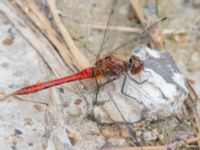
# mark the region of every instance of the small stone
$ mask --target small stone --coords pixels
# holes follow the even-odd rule
[[[24,120],[27,125],[33,125],[33,122],[31,118],[25,118]]]
[[[16,129],[15,128],[15,133],[16,135],[20,135],[24,133],[20,130]]]
[[[68,112],[70,116],[75,116],[73,117],[78,116],[79,116],[81,112],[81,109],[78,107],[71,106],[68,110]]]
[[[69,137],[73,145],[78,141],[78,136],[76,132],[71,132],[69,135]]]
[[[40,111],[44,111],[44,107],[38,104],[35,104],[34,107],[36,110],[42,112]]]
[[[15,84],[12,84],[8,85],[8,87],[14,89],[12,88],[16,88],[16,85]]]
[[[59,93],[63,93],[62,94],[64,93],[64,89],[60,87],[61,88],[58,88]]]
[[[6,37],[8,38],[4,39],[2,43],[4,44],[2,45],[11,45],[13,42],[13,37]]]
[[[31,146],[35,145],[32,143],[27,144],[30,146]]]
[[[76,99],[74,102],[75,105],[81,105],[79,104],[83,101],[80,99]]]

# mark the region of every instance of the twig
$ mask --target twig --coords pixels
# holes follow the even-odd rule
[[[145,29],[148,25],[148,20],[147,15],[146,17],[143,9],[140,5],[139,0],[130,0],[132,6],[139,20]],[[156,47],[162,49],[164,48],[164,43],[162,38],[160,37],[162,36],[158,36],[154,37],[153,34],[150,33],[149,35],[151,38]]]
[[[19,100],[24,102],[35,103],[45,105],[47,106],[49,104],[45,102],[41,102],[32,100],[26,100],[28,99],[25,100],[20,97],[21,96],[13,95],[16,93],[12,93],[8,95],[3,96],[5,97],[0,98],[0,102],[3,101],[7,100],[8,98],[12,96]]]
[[[13,95],[15,98],[23,102],[27,102],[32,103],[40,104],[48,106],[48,103],[44,102],[36,101],[29,99],[24,100],[24,99],[19,96],[15,95]]]
[[[162,34],[167,35],[178,35],[179,33],[179,35],[183,34],[187,34],[188,33],[187,30],[183,29],[178,30],[172,29],[164,29],[162,32]]]
[[[139,1],[137,0],[130,0],[130,1],[135,12],[137,17],[138,17],[138,18],[140,22],[143,26],[144,27],[146,27],[148,24],[148,20],[145,16],[143,9],[140,5]]]
[[[109,26],[108,29],[112,31],[122,32],[129,33],[140,33],[142,30],[138,28],[133,27],[119,26]],[[177,30],[173,29],[163,29],[162,34],[167,35],[171,35],[171,34],[175,35],[180,34],[185,34],[188,32],[184,29]],[[105,30],[106,28],[106,26],[104,25],[96,25],[82,24],[81,27],[86,28],[90,28],[96,30]]]
[[[132,27],[128,27],[116,26],[110,26],[109,25],[108,30],[115,31],[123,32],[132,33],[137,33],[141,32],[141,29]],[[105,30],[106,28],[106,26],[104,25],[92,25],[82,24],[81,27],[94,29],[101,30]]]
[[[15,0],[16,2],[21,8],[31,19],[43,33],[43,34],[47,36],[47,37],[53,44],[56,47],[63,59],[67,64],[70,64],[75,61],[73,61],[72,56],[70,52],[66,47],[64,43],[62,41],[58,34],[52,27],[49,21],[45,15],[41,12],[38,6],[35,2],[34,0],[28,0],[30,1],[22,0]]]
[[[85,68],[90,66],[90,65],[88,61],[84,55],[80,52],[74,43],[66,28],[64,26],[58,15],[56,8],[56,0],[48,0],[48,4],[53,17],[58,28],[63,37],[65,42],[68,46],[70,50],[70,51],[74,57],[74,58],[81,68]]]
[[[176,148],[176,145],[180,142],[181,142],[181,141],[178,142],[176,142],[168,145],[158,146],[149,146],[135,147],[131,147],[115,148],[110,148],[100,149],[103,150],[167,150],[172,148]],[[197,137],[193,138],[187,139],[182,142],[184,142],[187,144],[191,144],[196,143],[200,141],[200,137]]]
[[[0,101],[2,101],[6,100],[14,94],[8,94],[10,95],[6,95],[0,98]]]
[[[56,7],[56,0],[48,0],[48,4],[51,12],[55,21],[55,22],[63,37],[65,42],[68,46],[71,54],[72,54],[73,62],[75,62],[75,64],[78,64],[79,68],[85,68],[91,66],[91,65],[87,59],[84,55],[85,54],[81,53],[74,43],[69,33],[63,24],[58,15]],[[88,82],[89,81],[80,81],[89,89],[93,89],[95,88],[95,84],[92,84],[92,81]]]
[[[189,82],[190,81],[188,81],[189,95],[188,99],[185,102],[185,103],[187,110],[187,114],[189,114],[190,119],[193,129],[193,130],[198,138],[199,136],[200,138],[200,120],[196,107],[195,108],[198,98],[198,97],[196,93]],[[198,146],[200,150],[200,141],[198,141]]]

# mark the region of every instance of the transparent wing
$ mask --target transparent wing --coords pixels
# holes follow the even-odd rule
[[[104,47],[106,43],[107,39],[108,40],[110,31],[108,27],[111,25],[112,18],[114,13],[115,3],[116,5],[116,0],[114,0],[113,5],[112,3],[111,11],[108,17],[108,19],[104,33],[102,41],[97,54],[97,58],[98,58],[104,49]]]
[[[88,28],[89,31],[87,37],[88,42],[87,40],[86,48],[84,49],[89,49],[89,54],[94,55],[92,54],[97,54],[102,55],[111,51],[116,47],[129,40],[135,36],[133,33],[140,31],[138,30],[134,30],[134,32],[124,32],[123,30],[119,30],[118,26],[126,29],[126,27],[133,27],[137,29],[139,29],[139,25],[136,20],[132,20],[128,19],[128,13],[129,3],[127,2],[120,1],[114,0],[116,1],[105,1],[105,4],[108,4],[102,7],[104,7],[104,12],[98,11],[94,9],[91,17],[92,22],[88,24]],[[122,51],[123,55],[127,56],[127,53],[131,50],[133,45],[132,44],[130,49],[127,45],[126,50],[127,51]],[[96,26],[100,26],[102,28],[92,28]],[[129,44],[134,42],[130,41]],[[84,24],[86,28],[87,24]]]
[[[163,42],[163,32],[162,32],[164,24],[163,26],[164,23],[166,27],[169,24],[169,19],[165,17],[163,18],[156,20],[158,21],[150,22],[148,26],[146,26],[148,27],[144,29],[134,37],[129,39],[129,40],[114,48],[113,51],[116,52],[120,50],[121,49],[122,49],[127,46],[133,44],[133,40],[134,41],[138,42],[138,44],[143,45],[148,45],[154,42],[155,44],[156,40],[158,42]],[[166,21],[167,19],[168,21]]]

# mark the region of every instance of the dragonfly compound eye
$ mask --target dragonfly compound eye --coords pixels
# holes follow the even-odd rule
[[[139,72],[144,69],[144,62],[142,60],[141,61],[139,57],[133,55],[133,57],[132,55],[129,61],[129,65],[131,69],[131,71],[134,75],[135,74]]]

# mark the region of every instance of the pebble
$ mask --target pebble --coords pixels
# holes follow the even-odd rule
[[[76,132],[71,132],[69,135],[69,137],[73,145],[78,141],[78,136]]]
[[[44,111],[44,107],[38,104],[35,104],[34,107],[36,110],[42,112],[40,111]]]
[[[13,42],[13,37],[6,37],[8,38],[4,39],[2,43],[4,44],[2,45],[11,45]]]
[[[15,130],[16,135],[20,135],[24,133],[20,130],[16,129]]]
[[[74,102],[75,105],[80,105],[82,101],[81,99],[76,99]]]
[[[27,144],[30,146],[31,146],[35,145],[32,143]]]
[[[31,118],[25,118],[24,120],[27,125],[33,125],[33,122]]]
[[[64,93],[64,89],[60,87],[59,89],[58,87],[58,91],[63,94]]]

